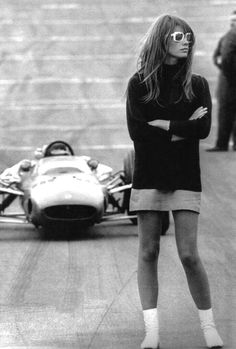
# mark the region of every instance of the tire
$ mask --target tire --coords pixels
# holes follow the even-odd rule
[[[129,184],[132,183],[133,178],[134,162],[135,154],[133,149],[129,151],[124,159],[124,168],[125,184]]]
[[[134,166],[134,162],[135,154],[133,149],[129,151],[124,159],[124,180],[125,184],[129,184],[132,183]],[[126,211],[128,215],[132,215],[131,214],[129,210],[129,204],[131,192],[131,189],[124,191],[123,200],[123,210],[125,213]],[[130,218],[131,222],[135,225],[137,225],[137,218]]]
[[[125,184],[129,184],[132,183],[133,178],[134,164],[135,155],[134,150],[130,150],[132,151],[129,151],[124,159],[124,178]],[[167,232],[169,228],[170,222],[169,212],[167,211],[163,211],[162,214],[162,229],[161,234],[162,236],[166,235]],[[123,202],[123,209],[125,213],[126,211],[128,215],[130,215],[129,206],[130,197],[131,193],[131,188],[130,190],[126,190],[124,193]],[[131,220],[134,225],[137,225],[137,218],[132,218]]]

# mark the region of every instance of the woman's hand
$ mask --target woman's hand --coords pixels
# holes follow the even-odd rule
[[[170,126],[170,121],[168,120],[157,119],[149,122],[147,123],[151,126],[157,127],[162,129],[168,131]],[[207,115],[208,110],[206,107],[200,106],[202,107],[197,108],[194,112],[189,119],[190,120],[196,120],[202,118],[206,113]],[[172,135],[171,141],[176,141],[184,139],[184,137],[180,137],[175,135]]]
[[[195,120],[201,118],[206,114],[207,114],[208,110],[207,108],[203,108],[202,106],[198,108],[194,111],[194,112],[189,119],[190,120]]]
[[[201,118],[208,112],[207,108],[203,108],[202,106],[198,108],[197,108],[189,119],[190,120],[196,120]],[[177,141],[185,139],[184,137],[180,137],[173,134],[171,138],[171,141]]]
[[[180,141],[186,139],[183,137],[181,137],[173,134],[171,137],[171,141],[173,142],[176,141]]]
[[[168,131],[169,129],[170,121],[168,120],[163,120],[158,119],[154,120],[147,123],[151,126],[158,127],[164,130]]]

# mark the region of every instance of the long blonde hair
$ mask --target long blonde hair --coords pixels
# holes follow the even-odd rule
[[[144,38],[138,60],[138,69],[142,77],[142,80],[146,85],[148,92],[144,99],[145,103],[154,100],[158,102],[158,98],[160,93],[160,81],[162,74],[163,65],[167,56],[168,52],[169,43],[171,39],[170,34],[174,31],[176,26],[181,26],[184,32],[188,32],[192,33],[192,41],[189,47],[188,58],[180,60],[180,67],[175,77],[178,78],[181,83],[184,96],[190,101],[194,96],[191,81],[191,71],[193,55],[193,47],[195,40],[193,31],[189,25],[182,19],[178,17],[170,15],[161,15],[151,26]]]

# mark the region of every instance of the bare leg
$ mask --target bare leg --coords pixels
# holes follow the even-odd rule
[[[197,236],[198,214],[191,211],[175,211],[173,213],[175,222],[176,238],[178,252],[186,274],[190,292],[197,307],[199,312],[200,321],[207,347],[210,348],[219,348],[223,347],[223,343],[215,327],[211,305],[210,292],[208,280],[206,273],[198,254],[197,245]]]
[[[195,303],[198,309],[207,309],[211,308],[210,290],[207,275],[201,261],[198,253],[197,244],[198,213],[191,211],[186,211],[182,210],[180,211],[174,211],[173,214],[175,223],[176,241],[179,255],[185,271],[189,287],[190,292]]]
[[[140,298],[143,310],[154,308],[156,308],[157,304],[158,290],[157,263],[159,252],[159,246],[161,231],[161,215],[159,212],[149,211],[138,212],[139,239],[138,271],[138,285]]]
[[[138,284],[141,303],[142,304],[146,336],[141,344],[141,348],[158,348],[159,342],[159,325],[157,305],[158,291],[157,264],[159,252],[159,245],[162,226],[162,216],[160,212],[147,211],[138,213],[139,237],[139,246],[138,269]]]

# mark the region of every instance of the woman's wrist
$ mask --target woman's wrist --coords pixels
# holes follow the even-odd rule
[[[170,127],[170,122],[169,120],[165,120],[157,119],[158,120],[154,120],[147,123],[151,126],[158,127],[164,130],[168,131]]]

